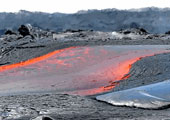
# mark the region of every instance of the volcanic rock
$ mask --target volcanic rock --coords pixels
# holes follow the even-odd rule
[[[79,30],[68,29],[64,32],[72,32],[70,33],[81,32],[85,30],[77,29]]]
[[[15,32],[11,30],[7,30],[5,33],[5,35],[16,35],[16,33]]]
[[[30,32],[29,28],[25,25],[21,25],[18,30],[19,33],[24,37],[31,34],[30,33]]]
[[[127,29],[119,31],[119,33],[125,34],[125,35],[129,34],[133,33],[131,34],[142,35],[147,35],[148,33],[145,29],[141,28],[134,28],[130,29]]]
[[[147,34],[148,32],[143,28],[138,29],[143,33]]]
[[[170,35],[170,31],[168,31],[164,34],[166,34]]]
[[[39,116],[34,119],[31,120],[54,120],[54,119],[48,116]]]

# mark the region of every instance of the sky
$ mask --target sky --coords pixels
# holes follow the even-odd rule
[[[126,9],[139,8],[148,7],[158,7],[162,8],[166,7],[170,7],[170,0],[1,0],[0,5],[0,12],[17,12],[20,10],[37,11],[53,13],[53,12],[70,13],[74,13],[80,10],[97,9],[105,9],[109,8]]]

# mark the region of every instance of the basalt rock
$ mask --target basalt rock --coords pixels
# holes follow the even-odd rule
[[[27,36],[31,36],[32,38],[33,39],[46,38],[51,36],[51,38],[54,32],[40,29],[36,27],[31,26],[30,24],[25,24],[27,25],[21,25],[18,30],[19,34],[23,36],[23,37]]]
[[[30,120],[54,120],[54,119],[48,116],[39,116],[33,119]]]
[[[126,35],[129,34],[133,33],[131,34],[142,35],[147,35],[148,33],[145,29],[141,28],[134,28],[130,29],[121,30],[118,32]]]
[[[166,34],[170,35],[170,31],[168,31],[164,34]]]
[[[5,35],[16,35],[18,33],[15,33],[15,32],[11,30],[7,30],[5,33]]]
[[[80,29],[76,30],[72,29],[68,29],[64,32],[69,32],[73,33],[78,32],[82,32],[85,31]]]
[[[147,34],[148,32],[143,28],[138,29],[143,33]]]
[[[24,37],[31,34],[30,33],[30,32],[29,28],[25,25],[21,25],[18,30],[19,33]]]

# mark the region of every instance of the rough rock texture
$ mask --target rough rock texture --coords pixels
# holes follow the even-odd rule
[[[161,34],[159,35],[148,34],[150,33],[145,34],[144,30],[138,29],[129,29],[127,30],[131,33],[127,34],[122,33],[122,31],[113,33],[111,32],[87,31],[77,30],[79,31],[69,31],[60,33],[56,33],[49,31],[42,30],[31,26],[29,25],[25,25],[29,27],[30,35],[27,35],[24,37],[18,33],[16,34],[11,34],[3,35],[0,39],[0,65],[16,63],[17,62],[23,61],[36,57],[43,55],[54,50],[68,47],[72,46],[76,46],[97,45],[159,45],[170,44],[170,35]]]
[[[166,80],[170,78],[170,54],[168,53],[163,53],[165,54],[161,54],[149,57],[142,58],[141,60],[133,64],[129,74],[130,74],[131,77],[124,81],[120,81],[121,84],[116,88],[115,89],[115,90],[119,90],[131,88],[140,86],[150,84],[155,83]]]
[[[144,119],[152,119],[156,120],[165,119],[170,117],[169,113],[170,109],[160,110],[145,110],[136,108],[120,107],[111,106],[111,105],[105,103],[99,102],[90,98],[86,97],[75,96],[63,94],[40,94],[38,95],[24,95],[0,97],[0,102],[1,108],[0,112],[1,116],[2,119],[15,120],[28,120],[36,118],[37,116],[41,116],[44,115],[49,116],[55,119],[55,120],[62,119],[66,120],[71,119],[79,120],[88,119],[86,120],[97,119],[115,120],[124,119],[124,120],[131,119],[135,119],[139,120]]]
[[[126,35],[127,34],[133,33],[137,35],[145,35],[149,33],[144,29],[142,28],[133,28],[131,29],[127,29],[119,31],[119,33],[122,33]]]
[[[24,25],[21,25],[18,30],[20,34],[24,37],[28,35],[30,35],[30,31],[28,27]]]
[[[93,99],[95,96],[82,97],[78,96],[55,94],[45,94],[29,95],[0,96],[0,113],[1,119],[9,119],[24,120],[28,120],[31,118],[36,118],[37,116],[48,115],[56,119],[73,119],[77,120],[86,119],[105,119],[109,120],[116,119],[152,119],[156,120],[165,119],[169,119],[170,115],[169,114],[170,110],[169,108],[162,110],[147,110],[135,108],[119,107],[112,106],[108,104],[97,101]],[[154,35],[150,34],[144,35],[138,35],[140,39],[136,39],[130,38],[124,39],[117,38],[110,32],[83,31],[75,32],[70,32],[54,33],[46,31],[38,30],[33,29],[32,31],[38,31],[30,33],[35,37],[33,38],[28,35],[24,37],[18,34],[16,35],[5,35],[0,38],[0,65],[9,64],[18,62],[26,60],[32,58],[40,56],[49,52],[71,46],[99,45],[122,45],[129,44],[127,45],[146,44],[170,44],[170,39],[169,35]],[[170,54],[166,53],[167,54],[163,54],[145,58],[142,59],[133,65],[130,73],[131,77],[124,81],[121,81],[119,86],[114,90],[120,90],[153,83],[165,80],[170,78],[170,63]],[[149,36],[149,38],[144,38]]]

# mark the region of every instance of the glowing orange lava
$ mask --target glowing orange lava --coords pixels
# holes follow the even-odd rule
[[[115,78],[113,82],[110,82],[110,85],[102,87],[100,87],[104,90],[102,91],[107,91],[112,89],[120,83],[114,81],[118,80],[122,80],[126,79],[130,77],[130,75],[128,74],[131,68],[132,64],[141,59],[140,58],[140,57],[133,59],[122,62],[121,63],[116,69],[117,70],[113,72],[113,76],[115,76],[116,80]]]
[[[117,86],[119,85],[120,80],[124,80],[129,78],[131,76],[127,73],[129,73],[132,66],[132,64],[133,64],[137,61],[141,59],[141,57],[136,57],[138,58],[135,58],[128,60],[120,62],[120,64],[115,68],[113,69],[116,71],[112,71],[112,77],[114,78],[112,82],[111,80],[108,84],[108,85],[97,88],[87,90],[83,90],[76,92],[78,91],[74,92],[70,92],[73,94],[89,95],[92,95],[105,92],[109,91],[113,89]],[[155,55],[153,54],[151,55],[147,55],[150,56]],[[109,75],[110,77],[110,74]]]
[[[47,54],[43,56],[35,58],[22,62],[14,64],[8,65],[0,66],[0,72],[1,80],[4,76],[2,82],[0,80],[0,88],[2,88],[2,83],[7,80],[12,83],[11,88],[8,84],[6,85],[9,89],[14,87],[13,91],[17,88],[21,90],[23,86],[20,88],[15,86],[15,81],[18,81],[19,85],[23,83],[29,84],[23,87],[28,87],[28,89],[51,90],[61,91],[66,93],[70,93],[82,95],[91,95],[100,93],[108,91],[112,89],[116,86],[119,85],[119,81],[122,80],[128,79],[130,76],[129,72],[132,66],[132,64],[141,59],[141,57],[151,56],[155,53],[159,53],[159,51],[155,52],[154,50],[147,51],[143,50],[124,50],[116,49],[113,47],[104,47],[72,47],[55,51]]]
[[[118,84],[119,86],[119,81],[122,80],[128,79],[130,76],[130,74],[129,73],[132,66],[132,64],[133,64],[139,60],[141,60],[142,57],[138,57],[136,58],[122,62],[116,69],[117,70],[113,72],[113,75],[117,77],[116,78],[113,82],[110,82],[110,85],[102,87],[100,87],[102,88],[97,90],[99,91],[95,91],[98,92],[100,91],[98,90],[102,90],[99,92],[102,92],[111,90],[117,86]],[[149,56],[153,56],[155,54],[153,54],[149,55],[145,56],[145,57]]]
[[[55,51],[42,56],[35,58],[25,61],[19,63],[13,64],[8,65],[0,66],[0,72],[7,70],[16,68],[29,65],[32,64],[33,64],[46,59],[56,54],[64,51],[67,50],[74,48],[76,47],[69,47],[71,48],[60,49],[62,50],[57,50]],[[65,64],[61,61],[58,61],[58,63],[63,64]]]

